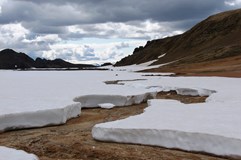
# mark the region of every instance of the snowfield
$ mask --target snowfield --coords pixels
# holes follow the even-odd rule
[[[143,102],[148,100],[148,107],[143,114],[135,116],[122,120],[95,125],[92,130],[92,134],[95,139],[103,141],[111,141],[123,143],[133,143],[160,146],[170,148],[176,148],[191,151],[197,151],[210,153],[218,155],[241,157],[241,127],[239,127],[241,120],[241,78],[205,77],[175,77],[159,76],[143,76],[147,73],[132,73],[129,69],[112,68],[110,71],[0,71],[0,132],[18,128],[40,127],[49,125],[64,124],[68,119],[81,116],[81,108],[102,107],[100,108],[110,109],[117,106],[126,106]],[[185,95],[192,95],[209,96],[205,103],[193,104],[185,104],[172,100],[149,100],[156,97],[157,92],[175,90],[178,94]],[[114,81],[116,80],[124,80],[116,84],[105,84],[104,81]],[[3,152],[0,151],[0,157]]]
[[[153,78],[146,81],[141,81],[125,82],[125,86],[130,86],[138,88],[151,88],[160,91],[165,91],[176,90],[178,94],[187,95],[192,95],[209,96],[206,101],[206,103],[190,104],[184,104],[174,100],[148,100],[148,107],[143,114],[112,122],[109,122],[95,125],[92,130],[92,136],[96,139],[102,141],[110,141],[124,143],[131,143],[142,144],[181,149],[189,151],[194,151],[210,153],[223,156],[241,157],[241,127],[239,127],[241,120],[241,78],[204,77],[161,77],[157,78]]]
[[[124,106],[142,102],[155,97],[156,93],[153,89],[137,88],[121,85],[106,85],[104,82],[108,80],[114,80],[123,79],[128,80],[144,78],[140,73],[133,73],[117,71],[0,71],[0,100],[0,132],[18,128],[25,128],[40,127],[48,125],[64,124],[68,119],[79,116],[81,112],[81,108],[88,107],[97,107],[110,108],[116,106]]]
[[[29,154],[23,151],[14,149],[1,146],[0,147],[0,160],[38,160],[37,156],[33,155],[34,154]]]

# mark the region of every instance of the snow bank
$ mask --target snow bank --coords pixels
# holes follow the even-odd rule
[[[241,107],[237,106],[224,106],[220,105],[212,106],[206,106],[202,104],[182,104],[176,101],[168,100],[149,100],[149,106],[142,115],[133,116],[126,119],[107,123],[95,125],[92,131],[92,134],[95,139],[103,141],[111,141],[125,143],[132,143],[159,146],[170,148],[177,148],[189,151],[194,151],[205,152],[225,156],[241,156],[241,129],[237,126],[241,121],[240,112],[241,114]],[[216,116],[221,115],[223,116]]]
[[[33,155],[34,154],[29,154],[24,151],[14,149],[1,146],[0,147],[0,160],[38,160],[37,156]]]
[[[62,108],[49,109],[30,112],[20,112],[20,113],[0,115],[0,132],[17,129],[24,128],[42,127],[44,126],[51,125],[64,124],[68,119],[76,117],[80,115],[81,109],[81,104],[79,103],[75,103],[77,104],[70,105],[66,107]]]
[[[133,143],[160,146],[170,148],[176,148],[191,151],[205,152],[223,156],[241,157],[241,129],[239,125],[241,121],[241,79],[237,78],[199,77],[158,77],[153,79],[149,79],[144,82],[140,81],[132,82],[125,82],[125,86],[140,87],[151,89],[158,91],[165,91],[176,90],[178,94],[186,95],[201,96],[209,96],[205,103],[191,104],[184,104],[177,101],[169,100],[148,100],[148,107],[143,114],[112,122],[98,124],[93,127],[92,135],[95,139],[103,141],[111,141],[123,143]]]
[[[126,106],[134,104],[138,104],[144,102],[145,102],[149,99],[152,99],[156,97],[157,92],[148,92],[146,93],[134,95],[87,95],[74,98],[75,103],[76,102],[80,102],[83,109],[84,108],[88,108],[100,106],[100,107],[107,108],[101,104],[111,103],[114,106]]]
[[[103,104],[98,104],[98,107],[106,109],[110,109],[115,107],[115,105],[111,103],[101,103]]]
[[[207,89],[200,89],[202,88],[197,89],[181,88],[177,88],[174,90],[178,93],[176,94],[182,95],[197,96],[209,96],[214,93],[216,93],[216,91]]]

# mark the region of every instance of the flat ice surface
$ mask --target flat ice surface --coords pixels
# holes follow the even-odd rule
[[[19,150],[14,149],[1,146],[0,147],[0,160],[38,160],[37,156],[34,156],[36,155],[26,153],[25,151]]]
[[[190,104],[185,104],[172,100],[149,100],[148,103],[149,107],[145,110],[143,114],[112,122],[104,123],[95,125],[92,131],[93,137],[98,140],[119,142],[126,143],[132,143],[152,145],[161,146],[169,148],[177,148],[192,151],[198,151],[216,154],[217,155],[241,157],[241,129],[240,125],[241,121],[241,78],[205,77],[160,77],[147,80],[148,81],[125,82],[125,86],[152,88],[161,91],[176,90],[179,94],[188,95],[209,95],[209,97],[206,101],[206,103]]]

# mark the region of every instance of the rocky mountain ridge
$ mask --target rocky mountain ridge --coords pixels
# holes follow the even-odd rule
[[[73,64],[65,61],[61,59],[49,60],[40,58],[36,58],[36,60],[34,60],[30,57],[24,53],[18,53],[11,49],[5,49],[1,51],[0,52],[0,69],[19,69],[38,68],[77,68],[81,69],[85,67],[94,67],[93,65],[83,64]]]
[[[217,14],[209,17],[203,21],[199,23],[189,30],[182,34],[171,37],[149,41],[147,43],[144,47],[139,47],[134,50],[133,54],[126,57],[121,60],[114,65],[121,66],[134,64],[138,64],[157,59],[152,65],[168,63],[171,63],[167,65],[158,69],[152,70],[153,71],[172,71],[176,66],[176,69],[189,68],[191,64],[205,63],[233,57],[241,56],[241,35],[240,37],[241,29],[241,9],[238,9]],[[161,57],[164,53],[166,56]],[[217,62],[217,66],[219,65]],[[241,66],[240,69],[241,72]]]

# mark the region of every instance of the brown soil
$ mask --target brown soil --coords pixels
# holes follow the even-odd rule
[[[127,107],[120,107],[109,110],[101,109],[97,108],[93,109],[83,109],[80,117],[70,120],[64,125],[33,129],[13,131],[0,134],[0,144],[2,145],[24,150],[35,154],[39,156],[41,160],[66,160],[89,159],[111,160],[115,159],[122,160],[128,159],[137,160],[143,159],[160,160],[185,160],[189,159],[202,160],[221,160],[222,158],[196,153],[191,153],[177,150],[165,149],[166,148],[138,145],[126,144],[108,143],[96,141],[91,137],[91,130],[94,125],[98,123],[116,120],[125,118],[131,115],[134,115],[142,113],[144,108],[148,106],[144,103]],[[194,103],[203,102],[206,97],[198,97],[182,96],[178,95],[174,92],[162,92],[158,94],[158,98],[167,98],[180,100],[185,103]]]
[[[233,56],[235,57],[231,57],[220,59],[210,61],[195,63],[186,64],[182,65],[172,66],[163,66],[163,67],[146,70],[143,72],[172,72],[177,73],[178,76],[212,76],[231,77],[236,77],[240,78],[241,76],[241,56]]]
[[[124,83],[119,83],[122,82],[126,82],[135,81],[139,81],[148,80],[146,79],[135,79],[131,80],[119,80],[107,81],[103,82],[108,85],[124,85]]]

